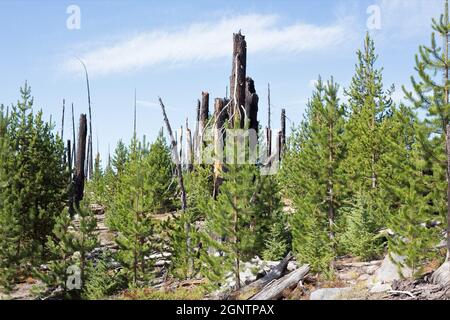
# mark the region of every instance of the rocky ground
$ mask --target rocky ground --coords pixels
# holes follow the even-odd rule
[[[348,257],[339,258],[335,264],[336,273],[333,281],[325,280],[319,276],[309,273],[299,281],[284,289],[278,298],[283,299],[340,300],[419,300],[450,299],[450,288],[432,284],[430,280],[431,271],[420,279],[416,280],[403,280],[412,277],[412,271],[406,267],[399,270],[397,262],[404,258],[397,256],[387,256],[382,260],[364,262]],[[152,256],[156,261],[160,276],[155,279],[152,284],[152,290],[160,290],[165,292],[174,291],[180,288],[189,290],[193,290],[205,282],[201,279],[181,282],[167,279],[165,269],[169,262],[170,254],[164,253]],[[241,280],[244,287],[262,278],[278,265],[280,261],[265,261],[255,256],[250,262],[242,262]],[[106,227],[104,210],[100,207],[92,207],[97,216],[100,247],[91,254],[93,258],[99,256],[104,252],[113,252],[117,249],[114,240],[116,235]],[[9,295],[0,294],[0,299],[27,300],[37,298],[33,293],[33,287],[41,284],[37,279],[28,278],[18,283]],[[233,275],[229,274],[226,283],[219,291],[205,297],[205,299],[220,299],[227,298],[233,290],[235,284]],[[291,260],[286,266],[284,272],[285,277],[300,267],[295,260]]]

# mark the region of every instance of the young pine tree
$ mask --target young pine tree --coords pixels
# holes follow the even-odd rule
[[[436,247],[438,240],[438,228],[428,228],[436,217],[432,203],[432,193],[429,192],[431,178],[427,173],[427,168],[422,149],[418,140],[418,136],[423,127],[411,109],[403,105],[394,110],[392,119],[393,123],[391,133],[386,138],[391,144],[391,151],[386,156],[386,162],[390,166],[392,173],[391,183],[384,186],[393,200],[391,205],[388,226],[394,233],[388,237],[389,251],[406,258],[399,263],[401,267],[411,267],[415,276],[420,276],[424,265],[436,255]]]
[[[97,223],[96,217],[92,211],[83,208],[78,211],[75,219],[71,217],[67,210],[64,210],[57,220],[52,236],[48,236],[47,247],[50,253],[50,260],[48,264],[48,271],[43,272],[39,270],[36,271],[37,276],[50,288],[61,288],[63,293],[66,298],[77,299],[81,298],[88,275],[88,270],[93,270],[89,267],[92,262],[88,261],[88,256],[91,251],[99,245],[98,238],[96,233]]]
[[[51,234],[57,217],[63,209],[66,201],[67,178],[64,161],[64,147],[61,139],[53,134],[53,124],[43,122],[42,117],[42,112],[33,113],[33,100],[29,86],[26,84],[21,90],[21,100],[11,108],[7,126],[2,128],[2,149],[6,148],[7,154],[2,154],[3,159],[0,163],[0,172],[2,172],[2,187],[0,191],[0,242],[0,265],[6,265],[9,272],[3,273],[18,276],[30,272],[32,266],[36,265],[46,257],[46,244],[47,236]]]
[[[258,186],[254,184],[257,179],[257,170],[255,166],[251,164],[229,164],[227,167],[227,172],[223,174],[224,181],[220,188],[220,192],[216,200],[211,199],[205,205],[204,211],[206,214],[206,230],[203,238],[203,246],[205,250],[216,250],[215,254],[202,254],[202,258],[205,265],[202,271],[210,280],[214,284],[220,284],[228,272],[233,273],[236,289],[239,289],[241,285],[240,273],[241,269],[240,262],[247,258],[246,253],[251,252],[255,246],[255,231],[252,224],[255,213],[254,194],[255,196]]]
[[[290,249],[290,235],[288,229],[287,218],[283,211],[283,206],[281,198],[281,188],[276,175],[271,175],[259,177],[259,190],[257,194],[257,211],[254,219],[254,223],[256,227],[256,253],[263,256],[267,260],[275,261],[284,258]]]
[[[342,138],[344,126],[344,108],[339,102],[337,95],[339,87],[332,79],[324,85],[319,77],[313,97],[309,102],[305,118],[300,128],[296,129],[290,143],[290,147],[283,160],[282,174],[287,194],[293,201],[295,212],[290,222],[293,236],[293,248],[300,261],[311,264],[314,271],[329,271],[332,265],[333,258],[336,254],[334,249],[335,245],[335,228],[336,216],[340,205],[343,182],[340,166],[344,156],[345,148]]]
[[[131,146],[128,160],[122,173],[119,177],[114,201],[110,212],[109,223],[118,233],[117,242],[119,246],[117,257],[123,268],[123,272],[130,286],[139,286],[150,280],[151,275],[150,270],[152,262],[148,255],[160,249],[156,246],[154,215],[159,213],[163,207],[169,204],[172,196],[169,192],[174,187],[171,177],[172,164],[167,156],[167,150],[164,146],[164,142],[160,136],[151,146],[149,150],[145,143],[140,144],[134,139]]]
[[[369,247],[374,249],[371,253],[378,252],[379,239],[377,235],[379,230],[386,227],[389,211],[385,207],[389,207],[390,197],[384,190],[384,185],[391,182],[388,180],[392,177],[390,168],[386,161],[386,156],[390,151],[390,145],[387,138],[391,129],[389,120],[392,116],[392,102],[391,95],[394,88],[385,91],[383,84],[382,69],[376,69],[377,56],[375,52],[374,43],[367,32],[364,43],[364,50],[357,50],[358,62],[356,66],[356,70],[349,87],[345,92],[348,99],[349,117],[345,127],[345,134],[344,139],[346,143],[347,155],[342,167],[346,179],[345,196],[348,205],[344,211],[350,210],[352,218],[342,220],[349,222],[342,224],[350,230],[342,230],[346,235],[341,239],[347,239],[349,245],[362,239],[349,239],[348,237],[353,235],[356,227],[355,223],[367,220],[372,222],[368,224],[372,229],[364,228],[365,235],[363,243],[353,247],[341,246],[351,250],[350,254],[356,254],[363,247]],[[364,241],[373,238],[373,246]],[[371,209],[367,212],[363,212],[365,207]],[[367,258],[372,254],[367,253],[363,255]]]
[[[187,211],[183,214],[168,221],[162,228],[168,232],[169,244],[172,253],[171,264],[171,274],[180,279],[185,279],[197,273],[201,268],[200,254],[202,253],[202,244],[200,234],[195,227],[190,228],[189,234],[187,235],[185,226],[188,222],[191,226],[195,226],[197,222],[204,221],[206,214],[202,209],[207,201],[212,195],[212,172],[208,166],[194,166],[193,171],[185,173],[184,179],[187,196]],[[188,250],[186,238],[189,235],[190,242],[198,247],[197,250]],[[194,261],[194,270],[190,270],[191,261]]]
[[[430,174],[433,178],[433,189],[430,190],[434,211],[439,213],[447,226],[447,248],[446,263],[435,275],[434,280],[443,283],[447,283],[450,276],[450,236],[450,173],[447,165],[450,161],[450,150],[448,150],[449,142],[446,138],[449,134],[450,105],[449,101],[450,85],[449,72],[450,68],[449,53],[449,43],[450,25],[448,7],[448,1],[445,1],[445,13],[441,15],[439,20],[433,19],[432,24],[431,46],[420,46],[419,53],[416,57],[416,70],[420,80],[410,77],[415,94],[404,89],[406,96],[416,108],[426,112],[424,123],[426,130],[419,138],[426,157],[430,160]],[[444,45],[439,46],[436,39],[436,33]]]

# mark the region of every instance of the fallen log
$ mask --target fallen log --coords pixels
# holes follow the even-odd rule
[[[286,257],[265,276],[246,286],[237,291],[234,292],[229,295],[228,299],[235,300],[246,300],[252,297],[268,284],[274,280],[279,279],[285,272],[287,268],[288,263],[294,256],[289,252]]]
[[[260,292],[253,296],[250,300],[275,300],[281,297],[282,293],[285,289],[290,288],[298,284],[298,282],[302,280],[308,273],[310,269],[309,265],[303,265],[303,266],[280,279],[273,281],[263,288]]]

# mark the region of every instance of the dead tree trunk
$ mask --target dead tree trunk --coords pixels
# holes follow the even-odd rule
[[[189,129],[188,120],[187,118],[186,120],[186,150],[185,154],[186,160],[186,168],[190,173],[193,169],[193,147],[191,130]]]
[[[182,171],[181,162],[178,155],[177,148],[177,144],[174,136],[166,113],[164,104],[161,98],[159,98],[159,102],[161,107],[165,124],[171,141],[172,152],[176,166],[176,171],[178,179],[178,183],[180,188],[181,193],[181,197],[182,211],[184,215],[187,210],[187,200]],[[193,261],[191,257],[191,237],[190,239],[191,226],[189,222],[186,222],[185,226],[186,240],[187,254],[189,258],[189,274],[191,274],[193,270]]]
[[[197,163],[200,161],[198,159],[199,155],[199,141],[200,123],[200,119],[201,101],[199,100],[197,100],[196,115],[196,125],[193,137],[193,142],[194,158],[194,162]]]
[[[93,167],[92,146],[92,116],[91,105],[90,88],[88,71],[86,66],[84,62],[80,59],[79,59],[84,69],[85,73],[87,89],[88,106],[89,116],[89,138],[90,136],[88,150],[91,150],[90,154],[87,159],[88,161],[88,173],[85,177],[89,179],[92,174]]]
[[[65,112],[65,99],[63,99],[62,112],[61,130],[61,140],[64,141],[64,128]]]
[[[270,83],[268,83],[268,129],[271,129],[271,102],[270,87]]]
[[[224,126],[227,119],[227,113],[225,109],[224,100],[219,98],[215,98],[214,124],[215,122],[214,134],[215,156],[216,158],[214,166],[214,187],[213,196],[215,200],[217,197],[219,188],[223,181],[220,175],[223,169],[224,148],[225,134],[225,130]]]
[[[257,294],[249,300],[275,300],[281,297],[284,290],[292,287],[298,284],[298,282],[304,278],[308,273],[310,269],[309,265],[303,265],[303,266],[280,279],[273,282],[269,284],[265,287]]]
[[[266,143],[267,158],[270,158],[272,154],[272,130],[268,127],[266,127],[265,137]]]
[[[240,32],[233,35],[233,50],[232,73],[230,81],[230,95],[232,103],[231,107],[230,126],[234,128],[236,124],[240,128],[244,128],[245,114],[245,95],[246,73],[247,43],[246,45],[245,37]]]
[[[202,92],[202,98],[200,112],[200,132],[203,134],[207,124],[209,115],[209,93],[207,92]]]
[[[246,79],[246,92],[245,107],[246,115],[249,121],[249,129],[254,129],[257,133],[258,129],[258,119],[257,121],[258,107],[259,98],[256,92],[254,82],[252,78],[248,77]]]
[[[85,173],[86,149],[87,125],[86,114],[81,114],[79,123],[78,140],[78,147],[76,156],[76,160],[74,182],[74,201],[76,209],[79,209],[79,204],[83,197],[84,193]]]
[[[75,123],[74,110],[74,106],[72,102],[71,106],[72,116],[72,139],[73,144],[72,149],[72,156],[75,157],[76,153],[76,134]],[[73,170],[73,165],[72,168]],[[73,162],[75,162],[74,160]]]
[[[246,300],[258,293],[261,289],[274,280],[278,279],[283,276],[286,270],[287,266],[289,262],[293,257],[292,253],[288,253],[286,257],[275,267],[265,276],[246,286],[237,291],[232,293],[229,298],[239,300]]]
[[[281,112],[281,135],[280,148],[281,146],[280,161],[283,154],[285,152],[286,144],[286,113],[285,109],[282,109]]]

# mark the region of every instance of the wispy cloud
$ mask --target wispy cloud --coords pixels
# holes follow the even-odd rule
[[[181,64],[189,62],[204,61],[221,58],[229,57],[231,50],[231,34],[240,30],[246,35],[249,53],[275,52],[279,54],[295,54],[335,47],[343,44],[352,37],[350,20],[341,19],[330,25],[322,26],[307,24],[301,22],[283,26],[278,16],[274,15],[249,14],[223,19],[217,22],[195,23],[179,29],[170,31],[156,30],[137,34],[128,39],[90,49],[84,52],[76,52],[77,56],[81,57],[88,67],[92,76],[133,71],[162,64]],[[80,63],[75,59],[69,59],[63,63],[63,70],[71,72],[80,72]]]
[[[430,26],[432,18],[439,18],[439,15],[443,12],[444,6],[444,0],[377,0],[381,10],[381,32],[390,39],[409,39],[414,38],[424,33],[428,34],[431,30]]]

